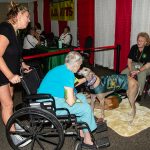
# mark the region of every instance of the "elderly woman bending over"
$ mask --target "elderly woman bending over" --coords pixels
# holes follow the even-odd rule
[[[74,51],[69,53],[68,54],[65,59],[65,64],[63,65],[58,66],[48,72],[42,81],[38,90],[38,93],[44,93],[53,95],[55,99],[56,104],[56,108],[67,108],[70,112],[71,114],[75,114],[77,117],[78,115],[77,120],[81,122],[86,122],[89,126],[91,131],[95,130],[97,126],[96,125],[92,110],[91,109],[90,105],[86,102],[86,97],[85,99],[84,95],[80,94],[75,95],[74,92],[75,75],[73,74],[75,73],[79,70],[80,66],[82,63],[82,56],[77,52]],[[84,131],[80,131],[80,135],[84,138],[84,141],[83,141],[85,145],[92,146],[93,144],[90,134],[87,130],[82,130]],[[59,112],[60,116],[64,112]],[[84,80],[86,79],[81,79]]]

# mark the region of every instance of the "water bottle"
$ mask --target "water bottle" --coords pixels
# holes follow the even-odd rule
[[[44,41],[46,48],[47,46],[47,40]]]
[[[61,49],[62,47],[62,42],[59,38],[58,44],[58,48]]]

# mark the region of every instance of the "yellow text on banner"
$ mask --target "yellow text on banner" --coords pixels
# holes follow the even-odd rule
[[[70,20],[74,20],[74,0],[64,0],[66,1],[56,2],[57,3],[52,3],[51,8],[51,19],[54,20],[66,21]]]

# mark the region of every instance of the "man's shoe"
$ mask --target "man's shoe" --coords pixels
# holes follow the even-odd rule
[[[11,135],[12,141],[13,141],[14,145],[19,145],[18,147],[23,147],[29,144],[32,140],[30,138],[29,140],[26,140],[27,139],[19,135]],[[21,143],[22,143],[22,144]],[[19,144],[20,144],[20,145]]]

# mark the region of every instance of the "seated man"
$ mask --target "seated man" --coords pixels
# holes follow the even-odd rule
[[[70,46],[72,41],[72,36],[70,32],[70,28],[71,27],[67,26],[64,28],[64,32],[61,34],[60,39],[62,41],[62,45],[63,44]]]
[[[97,126],[94,117],[93,112],[90,106],[86,101],[86,99],[84,95],[79,94],[75,95],[74,92],[74,87],[75,77],[74,73],[75,73],[79,70],[80,66],[82,63],[82,57],[78,52],[72,51],[73,52],[69,52],[65,59],[65,64],[60,66],[56,67],[48,72],[42,81],[38,90],[38,93],[44,93],[53,95],[55,99],[56,107],[57,108],[67,108],[70,112],[71,114],[75,114],[77,117],[77,121],[81,122],[85,122],[88,124],[91,131],[95,130]],[[94,147],[92,139],[90,134],[88,130],[84,129],[83,131],[80,131],[80,135],[84,138],[83,143],[83,145],[92,148]],[[61,111],[60,111],[56,113],[59,115],[63,115],[65,113]],[[85,81],[85,78],[81,79]]]

